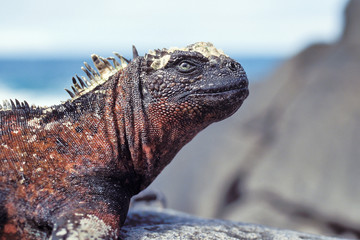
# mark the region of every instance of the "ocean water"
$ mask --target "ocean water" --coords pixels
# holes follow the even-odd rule
[[[64,88],[69,88],[72,84],[71,78],[76,74],[85,76],[81,69],[84,60],[90,62],[90,58],[77,59],[56,59],[28,60],[0,59],[0,102],[5,99],[10,99],[27,100],[30,104],[45,105],[50,105],[59,103],[69,98],[68,94],[64,91]],[[247,58],[235,57],[236,60],[242,64],[248,76],[250,83],[260,81],[264,76],[272,71],[282,62],[282,58],[268,57],[264,58],[258,57],[249,57]]]

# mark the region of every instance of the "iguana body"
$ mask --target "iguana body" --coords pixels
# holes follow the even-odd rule
[[[241,66],[208,43],[197,43],[182,49],[166,49],[153,51],[143,57],[136,56],[126,67],[114,61],[115,69],[107,61],[95,55],[91,56],[100,74],[88,67],[87,73],[90,78],[86,88],[83,80],[74,81],[72,98],[63,104],[46,108],[29,107],[27,103],[5,104],[6,109],[0,112],[0,239],[43,239],[49,237],[53,239],[117,239],[120,228],[126,217],[130,198],[149,185],[167,164],[171,161],[178,151],[200,131],[213,122],[221,120],[231,115],[237,110],[248,95],[246,74]]]

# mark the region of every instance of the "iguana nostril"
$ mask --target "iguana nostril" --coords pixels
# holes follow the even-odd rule
[[[232,71],[237,71],[238,69],[237,65],[233,62],[229,62],[228,64],[227,62],[227,67]]]

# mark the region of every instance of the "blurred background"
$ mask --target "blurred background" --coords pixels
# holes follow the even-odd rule
[[[175,46],[181,47],[199,41],[209,41],[242,64],[247,72],[250,82],[250,95],[242,107],[233,117],[211,126],[201,133],[181,151],[150,187],[162,191],[167,199],[169,207],[200,216],[263,224],[270,226],[314,233],[360,238],[360,124],[360,0],[293,0],[268,0],[246,1],[242,0],[204,1],[167,1],[163,0],[147,1],[71,1],[51,2],[43,0],[26,1],[21,0],[3,3],[0,12],[0,99],[16,98],[40,105],[57,104],[69,98],[63,89],[71,86],[71,77],[77,74],[85,75],[80,70],[83,61],[90,61],[90,54],[95,53],[107,57],[116,51],[131,59],[131,44],[136,45],[141,56],[151,49]]]

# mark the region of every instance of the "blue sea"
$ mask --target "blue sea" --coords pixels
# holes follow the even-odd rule
[[[81,69],[84,61],[92,62],[90,57],[79,59],[54,59],[28,60],[0,59],[0,104],[3,99],[10,99],[26,100],[30,103],[41,105],[50,105],[59,103],[67,99],[68,95],[63,88],[69,88],[72,84],[71,78],[76,74],[81,75],[85,75]],[[277,67],[281,63],[283,59],[274,57],[260,57],[234,58],[242,64],[248,76],[250,83],[258,81]]]

